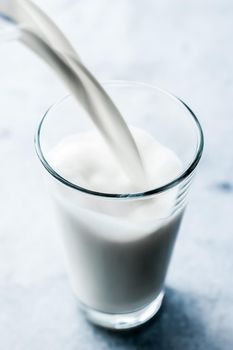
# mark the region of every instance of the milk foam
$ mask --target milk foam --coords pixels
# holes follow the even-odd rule
[[[131,193],[137,190],[144,191],[159,187],[169,182],[178,176],[182,168],[181,162],[174,152],[159,143],[150,134],[143,130],[135,128],[131,128],[132,133],[136,142],[142,158],[143,166],[147,181],[139,188],[128,178],[126,174],[119,165],[100,135],[94,131],[71,135],[63,140],[50,152],[48,160],[50,164],[58,174],[73,183],[82,187],[95,191],[110,193]]]

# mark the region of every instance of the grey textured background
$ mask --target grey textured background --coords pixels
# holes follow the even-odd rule
[[[67,280],[61,249],[51,211],[51,204],[41,177],[41,166],[36,158],[33,146],[33,136],[36,124],[46,108],[67,92],[47,66],[17,42],[0,44],[0,163],[0,349],[7,350],[78,350],[106,349],[215,350],[229,350],[233,348],[233,201],[233,44],[233,0],[161,0],[157,1],[109,0],[44,0],[38,1],[61,26],[73,42],[84,61],[99,79],[126,79],[142,81],[160,86],[183,98],[194,110],[202,123],[205,131],[206,141],[205,153],[191,193],[189,206],[178,239],[167,281],[167,296],[162,310],[158,316],[144,327],[135,331],[117,334],[94,327],[87,322],[79,311]]]

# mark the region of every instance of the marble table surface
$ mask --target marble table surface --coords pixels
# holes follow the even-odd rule
[[[97,0],[55,0],[47,1],[39,0],[39,4],[48,11],[71,39],[86,64],[99,79],[125,79],[142,81],[160,86],[183,98],[193,109],[203,125],[206,140],[205,151],[190,197],[190,201],[177,242],[167,280],[167,293],[163,308],[157,317],[143,327],[134,331],[122,333],[114,333],[95,327],[88,323],[78,309],[67,278],[56,225],[51,214],[51,203],[41,176],[41,167],[34,152],[33,139],[35,127],[46,108],[67,92],[63,86],[45,64],[17,42],[0,42],[0,214],[0,350],[93,350],[122,349],[199,350],[229,350],[233,348],[233,134],[233,44],[233,0],[160,0],[156,1],[122,0],[117,1]]]

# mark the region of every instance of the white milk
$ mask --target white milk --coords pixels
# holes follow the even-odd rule
[[[57,212],[61,224],[68,268],[75,293],[81,302],[97,310],[109,313],[122,313],[131,312],[141,308],[153,301],[162,289],[171,253],[178,229],[182,213],[172,214],[176,197],[176,189],[153,198],[132,200],[124,199],[108,199],[86,194],[68,187],[55,180],[55,191]],[[75,184],[92,190],[113,193],[129,193],[134,191],[135,187],[120,168],[99,135],[93,131],[81,134],[72,135],[63,140],[50,152],[48,161],[55,171],[66,179]],[[174,153],[157,142],[147,133],[138,129],[134,129],[133,134],[143,158],[144,166],[148,182],[141,190],[150,189],[163,185],[177,176],[182,170],[181,162]]]
[[[108,199],[82,193],[56,182],[58,189],[56,193],[59,218],[62,222],[63,236],[71,279],[76,294],[81,302],[100,311],[117,313],[134,311],[151,302],[161,291],[172,248],[182,213],[171,215],[177,192],[173,190],[155,198],[132,200]],[[21,25],[19,40],[41,57],[53,68],[92,119],[102,137],[98,134],[92,133],[71,136],[58,145],[51,153],[49,161],[52,167],[67,180],[92,190],[114,193],[127,193],[149,189],[160,186],[175,178],[181,170],[181,163],[175,154],[158,143],[146,133],[138,130],[134,132],[136,143],[119,111],[98,82],[85,67],[69,42],[49,18],[34,4],[29,0],[1,0],[0,5],[0,17],[9,16],[13,22]]]

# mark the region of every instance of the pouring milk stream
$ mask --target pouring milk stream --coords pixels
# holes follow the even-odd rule
[[[29,0],[0,0],[0,12],[6,19],[11,20],[15,23],[21,25],[18,39],[41,57],[48,64],[53,68],[88,113],[106,141],[107,146],[110,147],[112,152],[117,159],[119,164],[124,168],[128,175],[133,180],[137,189],[137,184],[144,183],[145,179],[142,162],[136,145],[127,125],[116,107],[99,83],[81,62],[77,54],[69,42],[53,22],[33,3]]]

